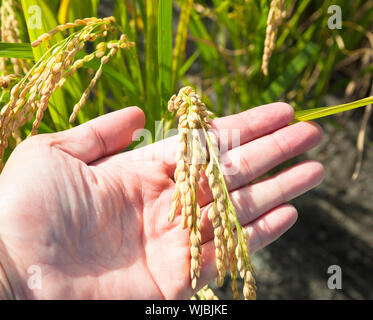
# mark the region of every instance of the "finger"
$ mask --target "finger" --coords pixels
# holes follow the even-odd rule
[[[289,124],[294,118],[294,109],[289,104],[281,102],[276,102],[251,109],[237,114],[215,119],[212,123],[212,128],[217,130],[218,139],[223,140],[219,142],[225,145],[226,150],[232,148],[232,140],[235,136],[230,133],[234,129],[239,136],[240,144],[244,144],[281,128]]]
[[[222,161],[227,167],[228,163],[226,157],[233,159],[237,158],[240,163],[236,168],[238,168],[234,175],[225,175],[228,190],[232,191],[246,185],[251,181],[267,172],[274,167],[282,162],[306,151],[318,144],[322,138],[322,131],[320,127],[310,122],[302,122],[281,129],[269,135],[263,137],[227,152],[228,156],[222,156]],[[198,204],[202,207],[210,203],[213,199],[206,176],[202,173],[199,185]],[[170,188],[166,191],[169,199],[171,199],[174,189],[174,184],[170,184]]]
[[[306,161],[287,169],[267,179],[254,184],[243,187],[230,193],[231,200],[236,210],[238,219],[241,225],[245,225],[259,218],[261,215],[278,206],[293,199],[320,184],[324,177],[324,169],[321,163],[314,161]],[[203,243],[212,240],[214,235],[213,228],[207,216],[207,212],[210,207],[210,204],[202,209],[201,233]]]
[[[249,231],[250,237],[250,247],[251,253],[253,253],[274,241],[284,233],[296,222],[297,216],[297,210],[291,205],[285,204],[273,209],[250,224],[244,227]],[[202,253],[202,258],[201,275],[199,281],[200,284],[208,283],[214,279],[217,275],[215,256],[215,248],[213,240],[203,244]]]
[[[293,119],[294,115],[294,111],[292,107],[285,103],[278,102],[258,107],[230,116],[214,119],[211,126],[217,131],[218,137],[222,138],[221,144],[224,144],[223,149],[226,150],[230,148],[232,143],[232,138],[239,136],[240,145],[272,132],[289,124]],[[177,147],[177,137],[173,136],[136,150],[131,155],[134,160],[158,162],[162,166],[167,166],[169,175],[172,178],[175,164],[175,159]],[[174,129],[170,134],[176,134],[178,130]],[[234,129],[236,134],[231,134]]]
[[[143,128],[145,121],[145,117],[143,111],[137,107],[129,107],[99,117],[66,131],[56,133],[50,135],[46,135],[52,145],[77,158],[84,162],[89,163],[106,156],[114,154],[124,149],[132,143],[133,139],[133,134],[138,128]]]
[[[310,122],[301,122],[286,127],[227,152],[221,156],[222,168],[228,189],[230,191],[237,189],[247,184],[275,167],[283,162],[307,151],[317,145],[322,139],[322,129],[317,125]],[[212,196],[208,186],[208,181],[204,175],[201,180],[199,197],[201,206],[206,204],[212,201]]]

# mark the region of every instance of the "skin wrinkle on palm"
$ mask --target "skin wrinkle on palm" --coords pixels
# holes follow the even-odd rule
[[[0,178],[1,197],[8,197],[8,209],[0,214],[0,237],[7,249],[0,249],[0,261],[13,261],[5,266],[7,273],[12,275],[11,282],[17,297],[40,298],[89,298],[102,299],[148,298],[187,299],[194,293],[189,286],[189,237],[180,227],[180,215],[170,225],[167,218],[174,183],[170,176],[172,165],[167,165],[162,158],[154,158],[153,148],[172,149],[171,138],[137,150],[116,154],[131,143],[133,131],[144,126],[144,114],[138,108],[130,107],[92,120],[85,124],[63,132],[36,136],[20,144],[10,157]],[[251,246],[253,252],[276,239],[294,223],[297,217],[296,209],[288,204],[280,204],[282,197],[275,185],[286,181],[288,189],[283,188],[284,196],[289,199],[306,191],[318,184],[323,178],[323,168],[318,162],[308,161],[278,174],[278,178],[267,180],[248,186],[250,175],[245,174],[246,181],[240,180],[230,186],[240,219],[246,228],[251,228]],[[239,128],[242,133],[242,144],[238,149],[243,149],[248,162],[261,161],[252,151],[269,148],[270,144],[262,144],[259,137],[278,132],[296,145],[296,149],[287,151],[290,157],[305,152],[321,140],[321,130],[312,123],[304,123],[295,130],[287,129],[297,125],[286,127],[292,120],[292,107],[279,103],[252,109],[240,114],[214,120],[216,128]],[[216,271],[211,229],[203,212],[202,225],[203,243],[201,274],[197,290],[215,278]],[[65,187],[73,190],[77,179],[81,179],[81,189],[74,198],[81,210],[74,210],[75,216],[68,215],[65,199],[59,199],[56,181],[65,181]],[[45,273],[42,292],[30,291],[26,285],[28,265],[40,265]],[[260,172],[268,169],[284,159],[279,153],[267,151],[274,157],[262,167],[258,164],[253,170]],[[78,237],[67,238],[58,221],[64,223],[72,235],[88,234],[87,241],[82,248]],[[42,200],[42,195],[56,195],[52,202],[55,211],[49,213]],[[97,137],[92,132],[92,126],[104,142],[106,154],[101,155]],[[273,190],[273,198],[266,200],[263,196],[262,188]],[[78,198],[83,194],[90,195],[92,208]],[[246,202],[239,200],[248,198],[253,206],[249,214]],[[41,245],[37,250],[25,247],[32,243]],[[137,162],[145,155],[153,155],[150,160]],[[249,123],[245,119],[258,118],[264,121]],[[55,182],[46,178],[53,173]],[[100,212],[100,216],[93,209],[96,205]],[[272,121],[272,126],[266,121],[266,117]],[[207,205],[208,199],[207,192],[204,197]]]

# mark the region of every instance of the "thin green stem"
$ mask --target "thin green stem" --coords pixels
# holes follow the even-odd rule
[[[219,173],[219,178],[224,191],[225,199],[228,206],[228,210],[234,214],[235,220],[235,224],[237,232],[237,239],[242,250],[241,249],[243,256],[246,269],[249,269],[250,265],[248,261],[248,258],[244,249],[245,248],[242,243],[242,227],[239,222],[237,212],[230,199],[228,189],[224,177],[220,163],[217,156],[214,151],[211,140],[203,123],[199,115],[198,114],[198,118],[204,133],[208,147],[210,155],[213,159],[213,161],[216,165],[218,169]],[[233,233],[232,228],[229,217],[226,213],[227,218],[227,222],[229,227],[230,232]]]

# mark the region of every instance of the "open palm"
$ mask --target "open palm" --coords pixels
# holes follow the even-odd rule
[[[130,144],[136,131],[144,126],[144,116],[140,108],[130,107],[98,118],[70,130],[53,134],[40,135],[27,140],[15,149],[0,176],[0,258],[17,298],[74,299],[187,299],[193,294],[189,281],[189,242],[188,231],[181,228],[179,215],[172,224],[167,221],[174,184],[173,176],[176,139],[172,137],[151,145],[128,152],[118,153]],[[249,185],[250,182],[284,161],[304,152],[320,142],[322,134],[318,126],[311,123],[300,123],[288,126],[293,118],[292,108],[282,102],[252,109],[243,113],[214,120],[213,125],[218,131],[239,129],[241,145],[224,152],[227,166],[239,157],[238,173],[226,176],[227,184],[241,223],[249,228],[252,251],[257,250],[275,240],[295,222],[297,215],[295,208],[285,202],[317,185],[323,178],[323,167],[316,161],[306,161],[269,178]],[[212,280],[216,275],[212,227],[208,220],[206,212],[212,197],[203,178],[199,198],[202,209],[202,267],[197,289]],[[28,285],[30,266],[38,266],[41,271],[41,288],[33,288]]]

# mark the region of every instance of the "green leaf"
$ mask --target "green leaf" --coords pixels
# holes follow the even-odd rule
[[[161,115],[162,111],[160,104],[160,97],[159,86],[157,86],[159,74],[157,48],[158,48],[157,37],[157,12],[158,14],[157,5],[159,0],[150,0],[146,2],[146,24],[144,24],[146,32],[145,39],[145,88],[146,104],[149,110],[146,110],[150,121],[150,130],[154,131],[154,121]],[[138,1],[137,3],[142,3],[142,1]]]
[[[33,60],[34,58],[31,45],[28,43],[16,43],[0,42],[0,57],[12,58],[25,59],[29,59]]]
[[[196,60],[200,55],[200,54],[199,50],[196,50],[184,63],[180,68],[178,71],[178,76],[181,77],[187,72]]]
[[[272,101],[277,100],[282,96],[291,85],[293,85],[299,75],[307,65],[311,58],[316,54],[318,50],[318,46],[313,43],[308,43],[300,54],[295,57],[286,68],[284,72],[277,78],[261,96],[259,100],[261,104],[268,103]]]
[[[371,96],[366,98],[349,103],[334,106],[315,108],[307,110],[301,110],[295,112],[295,121],[307,121],[335,114],[349,110],[365,106],[373,103],[373,96]]]
[[[53,13],[47,5],[47,1],[39,0],[22,0],[22,5],[25,18],[28,30],[30,41],[31,42],[35,41],[40,36],[45,33],[46,33],[57,26],[57,22]],[[63,40],[62,33],[57,33],[51,40],[40,45],[38,47],[32,48],[34,55],[36,61],[39,60],[50,47],[52,45],[58,42]]]
[[[188,0],[182,2],[180,16],[177,31],[175,42],[175,48],[173,57],[172,68],[173,73],[172,74],[173,78],[172,79],[172,91],[176,90],[178,78],[182,76],[179,70],[181,66],[184,59],[189,26],[191,12],[192,12],[194,0]]]
[[[60,24],[65,24],[67,21],[68,11],[70,4],[70,0],[61,0],[59,9],[57,17]]]
[[[74,21],[76,19],[80,19],[88,17],[92,17],[97,16],[97,12],[98,0],[84,0],[84,2],[80,1],[73,0],[61,0],[58,12],[58,19],[59,23],[63,24],[70,21]]]
[[[195,43],[199,50],[204,61],[211,63],[213,61],[219,59],[219,54],[211,37],[208,31],[204,25],[197,12],[194,9],[191,14],[189,28],[190,26],[190,32],[195,39]]]
[[[41,35],[49,31],[57,26],[57,22],[55,16],[47,4],[47,1],[43,0],[22,0],[22,6],[30,40],[31,43],[37,39]],[[49,111],[55,125],[58,130],[64,130],[70,127],[68,120],[68,112],[62,90],[60,89],[53,93],[50,99]],[[37,61],[49,50],[50,46],[64,39],[61,33],[57,33],[51,40],[32,49],[35,61]]]
[[[123,1],[115,1],[114,6],[114,15],[119,23],[121,32],[127,34],[131,41],[135,41],[136,45],[133,49],[123,54],[128,62],[128,70],[130,74],[131,82],[136,84],[136,88],[138,92],[136,98],[136,104],[144,95],[144,85],[142,72],[141,67],[139,51],[139,43],[137,25],[135,22],[130,25],[129,13],[128,11],[127,4]],[[133,21],[137,19],[137,13],[136,8],[133,8]],[[122,66],[125,60],[121,59]]]
[[[160,104],[165,111],[167,107],[167,102],[171,94],[172,78],[172,0],[160,0],[158,8],[158,53],[159,75],[161,98]]]
[[[103,74],[110,76],[112,79],[120,83],[127,90],[132,94],[134,95],[138,95],[139,94],[138,90],[134,84],[128,79],[122,75],[123,74],[117,71],[112,67],[106,64],[102,67],[102,70]],[[100,68],[100,64],[99,60],[95,59],[84,64],[83,67],[92,69],[96,71]],[[81,52],[78,52],[76,56],[78,60],[79,59],[82,59],[85,55]]]

